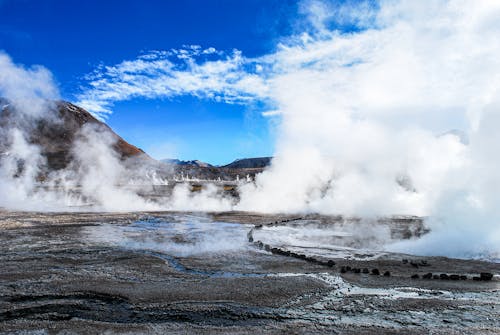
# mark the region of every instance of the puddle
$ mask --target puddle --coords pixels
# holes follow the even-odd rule
[[[189,268],[180,263],[178,258],[191,256],[212,257],[229,253],[242,252],[250,247],[247,240],[247,233],[250,227],[238,223],[216,222],[203,216],[187,215],[172,215],[171,217],[161,218],[148,217],[128,224],[114,223],[116,224],[106,223],[98,226],[84,227],[83,234],[87,241],[92,244],[96,243],[125,249],[159,258],[178,271],[186,274],[220,278],[261,277],[267,276],[265,274],[243,273],[223,271],[207,271]]]
[[[383,258],[387,259],[392,258],[397,259],[395,254],[378,249],[390,239],[390,232],[382,225],[376,229],[372,227],[364,231],[360,229],[365,227],[342,225],[320,225],[314,220],[296,220],[291,225],[281,226],[265,226],[260,229],[254,229],[253,234],[254,240],[259,241],[269,245],[293,252],[306,254],[308,256],[317,256],[329,258],[338,258],[356,260],[373,260]]]
[[[183,257],[200,255],[215,254],[240,251],[249,248],[246,235],[249,227],[241,224],[222,222],[215,222],[203,216],[185,215],[172,215],[171,217],[161,218],[146,218],[130,223],[105,223],[98,226],[85,227],[83,231],[84,236],[88,242],[104,244],[139,251],[146,250],[178,257]]]

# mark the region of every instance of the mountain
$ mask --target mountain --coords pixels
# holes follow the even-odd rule
[[[186,177],[202,179],[210,179],[215,180],[219,179],[224,180],[234,180],[238,178],[242,179],[247,177],[254,178],[256,174],[260,173],[270,164],[272,157],[260,157],[256,158],[248,158],[236,160],[229,164],[221,166],[215,166],[198,160],[184,161],[176,159],[164,159],[160,161],[169,166],[178,177],[180,175]]]
[[[250,158],[238,159],[229,164],[222,166],[222,168],[231,169],[261,169],[265,168],[271,164],[272,157],[258,157],[256,158]]]
[[[213,167],[211,164],[196,160],[185,161],[177,159],[163,159],[159,161],[166,164],[184,166],[203,167]]]
[[[17,109],[6,100],[0,98],[0,159],[4,154],[8,154],[11,145],[8,141],[7,131],[14,129],[21,129],[28,143],[36,145],[39,149],[46,162],[41,168],[37,180],[44,180],[47,175],[54,171],[69,168],[74,160],[75,150],[85,150],[85,145],[92,145],[92,141],[98,141],[94,133],[83,145],[75,146],[75,142],[89,125],[100,134],[104,134],[111,139],[110,144],[127,169],[132,172],[131,177],[135,178],[140,175],[154,175],[161,178],[176,179],[184,178],[210,180],[233,181],[238,178],[242,179],[248,176],[252,178],[270,164],[271,157],[265,157],[240,159],[223,166],[215,166],[198,160],[184,161],[176,159],[167,159],[156,161],[139,148],[127,142],[112,130],[109,126],[97,119],[84,109],[66,101],[56,101],[48,104],[48,109],[44,111],[43,117],[29,114]],[[24,162],[17,162],[22,166]]]
[[[85,125],[91,125],[97,130],[106,134],[112,139],[114,143],[112,147],[121,159],[137,158],[144,161],[151,162],[155,162],[144,151],[127,142],[117,134],[107,125],[97,119],[84,109],[65,101],[56,101],[48,105],[48,109],[43,115],[43,117],[31,116],[18,110],[7,103],[6,99],[1,99],[2,109],[0,113],[0,129],[22,129],[28,143],[36,145],[40,148],[41,154],[46,159],[47,163],[46,167],[49,171],[64,169],[69,165],[73,158],[73,145],[75,140]],[[2,147],[6,148],[10,145],[8,143],[0,143],[0,152]],[[5,142],[7,139],[3,135],[0,142]]]

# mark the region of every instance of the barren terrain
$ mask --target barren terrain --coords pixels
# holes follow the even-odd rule
[[[334,227],[361,224],[355,220],[345,222],[340,217],[267,215],[235,212],[219,213],[37,213],[2,211],[0,215],[0,333],[39,334],[151,333],[248,334],[265,332],[279,334],[307,333],[372,334],[427,334],[431,333],[496,334],[500,333],[500,263],[395,254],[365,248],[355,233],[342,235]],[[418,218],[391,218],[376,223],[390,230],[392,238],[413,238],[426,231]],[[300,231],[322,229],[336,241],[336,247],[327,247],[326,237],[314,247],[301,240]],[[297,240],[283,239],[284,230]]]

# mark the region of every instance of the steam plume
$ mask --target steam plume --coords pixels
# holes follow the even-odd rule
[[[306,0],[301,6],[306,22],[299,25],[305,29],[281,41],[276,52],[251,60],[238,53],[236,57],[198,64],[194,58],[189,58],[191,67],[176,66],[164,59],[142,57],[138,62],[127,62],[110,69],[127,68],[127,80],[134,82],[134,94],[107,94],[120,85],[120,75],[100,76],[97,92],[91,90],[82,95],[88,107],[94,105],[91,97],[97,97],[97,112],[104,112],[115,101],[143,95],[154,99],[156,91],[139,86],[148,83],[163,84],[160,97],[190,94],[205,98],[230,97],[230,102],[243,103],[254,100],[269,102],[273,109],[265,115],[278,115],[280,124],[273,165],[252,183],[241,186],[239,203],[235,205],[210,189],[194,197],[181,186],[167,203],[154,204],[129,194],[122,188],[116,188],[116,180],[124,179],[120,163],[112,154],[109,161],[99,161],[101,147],[97,144],[89,153],[90,157],[79,157],[82,168],[87,173],[107,176],[101,180],[113,180],[104,187],[86,183],[85,172],[75,179],[85,184],[82,188],[99,202],[103,209],[128,209],[122,203],[135,204],[130,209],[157,207],[163,209],[232,209],[268,212],[314,212],[372,217],[399,214],[427,216],[433,232],[419,241],[388,246],[392,250],[470,257],[487,254],[496,257],[500,252],[499,174],[500,162],[495,151],[500,139],[496,129],[500,122],[499,100],[500,74],[500,2],[484,1],[382,1],[373,7],[369,2],[334,4]],[[13,101],[46,100],[57,92],[47,71],[42,68],[27,69],[14,65],[6,55],[0,55],[0,88],[0,93]],[[16,159],[7,158],[2,171],[3,190],[18,189],[11,181],[20,158],[30,166],[16,182],[26,185],[15,197],[5,191],[2,205],[17,204],[35,192],[31,183],[41,162],[36,147],[31,146],[19,132],[8,133]],[[145,70],[152,75],[169,71],[167,83],[160,77],[141,82],[133,79]],[[191,85],[200,69],[204,69],[203,80],[214,87]],[[108,148],[109,142],[94,132],[91,136]],[[109,194],[116,195],[116,203],[110,202]],[[163,67],[154,72],[157,63]],[[94,162],[85,168],[88,159]]]

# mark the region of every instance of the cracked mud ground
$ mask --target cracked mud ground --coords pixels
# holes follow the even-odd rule
[[[327,258],[337,263],[333,267],[260,249],[246,240],[247,233],[254,225],[287,218],[244,213],[189,214],[185,213],[48,213],[0,212],[0,334],[43,334],[149,333],[156,334],[248,334],[261,333],[284,334],[336,334],[500,334],[500,264],[480,261],[398,255],[366,259]],[[467,280],[421,279],[424,273],[467,275]],[[215,230],[200,230],[198,225],[184,231],[177,229],[194,220],[201,221],[208,227],[221,225],[222,236]],[[471,280],[481,272],[494,273],[493,279],[488,281]],[[380,269],[381,275],[357,273],[353,269]],[[382,276],[383,271],[389,271],[391,276]],[[419,273],[418,280],[410,277]]]

